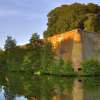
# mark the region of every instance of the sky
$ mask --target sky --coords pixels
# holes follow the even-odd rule
[[[40,36],[41,37],[43,36],[43,32],[46,30],[47,26],[47,16],[48,12],[49,12],[56,7],[61,5],[64,4],[69,4],[77,2],[82,3],[87,3],[91,2],[100,5],[100,0],[0,0],[0,48],[3,48],[4,46],[5,41],[7,37],[7,36],[11,36],[16,39],[18,46],[20,43],[20,45],[28,43],[31,36],[34,32],[38,33]]]

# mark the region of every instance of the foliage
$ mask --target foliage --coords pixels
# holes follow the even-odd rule
[[[74,69],[72,65],[72,62],[70,61],[64,61],[63,70],[64,72],[62,73],[69,74],[70,75],[75,74]]]
[[[93,32],[97,32],[95,31],[100,29],[99,27],[98,29],[98,21],[100,20],[97,21],[98,18],[96,14],[89,14],[86,16],[88,16],[87,20],[84,22],[85,30],[88,31]],[[100,24],[100,23],[99,22],[99,24]]]
[[[4,67],[6,64],[6,59],[5,61],[6,58],[5,53],[1,48],[0,50],[0,69],[4,69]]]
[[[52,66],[48,68],[48,71],[51,73],[61,75],[75,75],[74,68],[73,70],[72,62],[70,61],[64,61],[64,60],[60,58],[61,59],[55,59],[55,61]]]
[[[57,57],[52,49],[52,44],[46,40],[44,41],[40,39],[36,38],[37,39],[33,39],[33,42],[23,47],[26,47],[24,48],[20,46],[11,46],[11,45],[6,48],[10,48],[9,49],[2,51],[4,50],[0,50],[0,67],[6,70],[11,71],[30,71],[35,73],[39,75],[41,75],[42,72],[47,73],[56,74],[60,75],[61,74],[67,75],[71,75],[75,74],[71,61],[66,61],[61,58]],[[92,59],[88,60],[87,60],[82,63],[82,70],[84,75],[95,75],[100,73],[100,62],[96,60]],[[9,44],[9,39],[5,42]],[[10,42],[13,41],[10,37]]]
[[[45,44],[44,44],[42,48],[43,48],[41,54],[42,58],[41,56],[41,65],[44,70],[47,69],[48,69],[48,67],[52,66],[52,65],[54,61],[54,57],[55,55],[52,49],[52,44],[49,42],[47,40]]]
[[[31,39],[30,40],[30,44],[34,43],[35,41],[39,40],[39,35],[37,33],[33,33]]]
[[[31,43],[27,45],[20,47],[22,46],[15,46],[11,45],[13,44],[13,41],[11,37],[6,40],[6,50],[4,51],[0,50],[0,66],[6,67],[5,68],[6,70],[13,71],[19,71],[21,70],[26,71],[30,70],[31,72],[31,70],[36,71],[40,70],[42,67],[43,69],[50,66],[53,62],[53,60],[54,54],[52,50],[52,46],[51,43],[46,42],[45,44],[44,41],[38,38],[40,37],[36,34],[33,34],[30,40],[31,40]]]
[[[26,55],[27,50],[23,48],[19,47],[21,46],[16,46],[15,40],[16,41],[15,39],[12,39],[12,37],[7,37],[7,41],[6,39],[5,43],[6,41],[5,46],[5,50],[0,51],[0,66],[4,67],[3,68],[3,69],[11,71],[17,71],[21,69],[21,67],[23,60],[25,53]]]
[[[12,48],[16,47],[16,40],[14,38],[13,40],[11,36],[8,36],[5,42],[4,50],[5,48],[5,50],[14,49]]]
[[[85,61],[82,63],[82,70],[84,75],[100,75],[100,62],[98,60],[94,59],[89,59]]]
[[[40,69],[41,65],[41,59],[42,55],[41,57],[42,49],[42,45],[39,44],[37,40],[37,43],[36,41],[31,45],[30,45],[29,49],[28,47],[26,53],[23,57],[23,61],[21,65],[22,65],[21,68],[22,70],[27,71],[27,70],[32,71],[30,70],[36,71]]]
[[[47,29],[44,33],[44,37],[46,38],[47,37],[52,36],[56,34],[59,34],[63,32],[71,30],[75,28],[79,28],[84,29],[84,27],[87,31],[91,31],[95,32],[96,30],[96,32],[100,30],[100,17],[98,17],[98,16],[100,12],[100,6],[95,4],[90,3],[86,5],[85,4],[75,3],[74,4],[68,5],[63,5],[54,9],[53,10],[49,12],[48,17],[48,21],[47,25],[48,25]],[[98,22],[97,20],[98,18]]]
[[[47,42],[44,43],[44,41],[38,38],[32,40],[34,41],[28,45],[30,45],[30,46],[27,50],[26,55],[25,55],[23,60],[22,67],[20,67],[24,70],[32,70],[36,72],[38,71],[38,72],[42,70],[40,69],[44,70],[48,68],[53,62],[53,60],[54,54],[52,50],[52,46],[51,43]],[[33,35],[31,36],[33,37]],[[36,35],[35,36],[36,38]]]
[[[37,74],[41,74],[43,72],[51,72],[55,74],[55,73],[60,74],[58,73],[65,74],[73,74],[74,72],[74,71],[72,67],[72,63],[68,61],[69,62],[62,60],[64,59],[55,58],[56,54],[55,56],[53,49],[52,51],[52,44],[49,42],[45,40],[45,42],[42,40],[38,38],[36,38],[37,37],[35,33],[35,36],[32,35],[31,39],[33,39],[32,42],[33,40],[33,42],[23,47],[25,47],[25,48],[17,46],[13,48],[8,49],[4,51],[1,51],[0,54],[0,65],[4,66],[6,70],[11,71],[29,71],[33,72],[32,71]],[[33,37],[35,37],[34,40],[33,38]]]
[[[83,87],[85,91],[98,91],[99,90],[100,92],[100,84],[99,86],[100,82],[100,77],[84,77],[83,80]]]
[[[0,73],[0,77],[1,81],[0,80],[0,85],[3,85],[4,87],[5,92],[5,96],[7,100],[13,100],[15,96],[20,96],[24,95],[27,99],[32,100],[32,97],[36,97],[37,100],[42,100],[40,99],[47,100],[51,100],[54,95],[55,97],[55,93],[59,95],[59,93],[63,95],[64,95],[65,91],[67,93],[71,93],[73,84],[73,79],[60,77],[55,77],[45,76],[43,77],[39,76],[35,76],[29,72],[28,73],[24,72],[26,73],[18,72],[8,72],[4,74],[2,73]],[[13,99],[8,99],[11,98]],[[12,95],[9,95],[10,94]]]
[[[4,67],[6,67],[6,70],[13,71],[11,70],[16,71],[20,70],[22,62],[23,62],[23,58],[26,53],[26,50],[22,48],[18,47],[14,47],[16,48],[6,51],[5,52],[5,59],[6,63]]]

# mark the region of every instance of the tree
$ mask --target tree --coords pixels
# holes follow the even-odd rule
[[[100,5],[99,7],[97,4],[90,3],[89,2],[87,6],[90,13],[98,13],[96,12],[100,11],[100,7],[99,9]]]
[[[6,57],[5,53],[1,48],[0,51],[0,68],[3,68],[4,70],[4,66],[6,65],[6,62],[5,57]]]
[[[96,25],[97,21],[96,22],[97,16],[94,14],[88,14],[87,17],[88,15],[88,19],[84,22],[85,28],[86,31],[93,32],[97,31],[96,26],[97,28],[97,23]]]
[[[31,44],[36,41],[39,40],[39,35],[37,33],[33,33],[31,39],[28,41],[30,41],[30,45]]]
[[[28,51],[25,56],[24,58],[25,60],[23,63],[28,63],[25,65],[29,65],[27,64],[29,63],[31,69],[36,70],[38,70],[40,68],[41,64],[41,54],[43,42],[39,37],[40,36],[36,33],[35,33],[33,34],[32,35],[32,36],[29,41],[30,41],[30,45],[29,43],[30,47],[29,46]],[[29,62],[27,62],[27,61],[29,58]],[[26,59],[26,58],[27,58],[27,59]]]
[[[4,49],[7,50],[12,49],[16,47],[16,40],[14,38],[13,40],[11,36],[7,36],[7,38],[5,42]]]
[[[50,36],[52,36],[56,34],[59,34],[63,32],[71,30],[77,28],[81,28],[83,30],[84,28],[88,30],[86,31],[92,31],[92,28],[96,33],[99,29],[100,31],[100,28],[98,26],[100,26],[100,16],[98,17],[98,21],[96,20],[94,20],[94,15],[96,15],[97,16],[99,12],[100,14],[100,6],[95,4],[89,3],[91,4],[84,5],[86,4],[75,3],[74,4],[68,5],[63,5],[54,9],[48,13],[47,17],[48,17],[47,29],[46,29],[44,33],[44,37],[46,38]],[[88,15],[91,14],[93,19],[92,21],[91,16],[90,19]],[[93,24],[91,23],[95,23],[95,25]],[[88,25],[83,25],[86,24]],[[96,28],[98,27],[98,29]],[[93,21],[95,22],[92,22]]]

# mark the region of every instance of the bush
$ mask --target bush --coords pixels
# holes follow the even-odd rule
[[[65,61],[61,59],[57,60],[55,60],[54,64],[52,64],[54,65],[48,68],[48,72],[55,74],[61,75],[59,74],[64,75],[71,75],[75,74],[74,69],[72,65],[72,62],[70,61]]]
[[[68,74],[72,75],[70,74],[75,74],[74,69],[72,65],[72,62],[70,61],[65,61],[63,67],[63,73],[70,75]]]
[[[89,60],[85,60],[82,64],[82,68],[84,76],[85,75],[96,75],[100,74],[100,62],[98,60],[94,59],[87,59]]]

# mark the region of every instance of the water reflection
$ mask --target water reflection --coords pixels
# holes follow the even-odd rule
[[[31,73],[21,72],[1,72],[0,75],[0,100],[90,100],[100,100],[100,79],[99,77],[85,78],[73,78],[63,77],[45,76],[35,76]]]
[[[4,93],[3,86],[0,90],[0,100],[4,100]]]
[[[73,92],[72,90],[73,96],[73,100],[84,100],[83,98],[84,96],[83,95],[83,91],[82,84],[83,86],[82,81],[81,79],[77,79],[74,81],[73,88]]]

